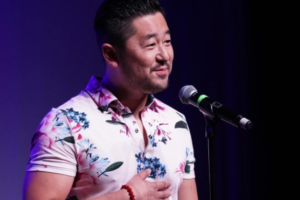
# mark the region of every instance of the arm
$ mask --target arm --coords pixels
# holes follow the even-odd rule
[[[183,180],[178,192],[178,199],[181,200],[187,200],[185,199],[192,200],[198,200],[197,190],[196,186],[195,179],[183,179]]]
[[[48,200],[65,200],[70,190],[74,180],[74,177],[69,176],[65,175],[47,172],[40,172],[36,171],[38,172],[28,172],[26,173],[24,182],[23,187],[23,200],[43,200],[41,199]]]
[[[27,172],[25,178],[23,188],[23,200],[65,200],[72,186],[75,177],[65,175],[46,172]],[[150,175],[151,171],[149,170],[145,170],[134,176],[127,184],[133,189],[134,196],[136,196],[136,200],[149,199],[163,199],[168,198],[171,194],[171,192],[167,190],[171,183],[166,181],[156,182],[152,183],[152,182],[145,181],[146,177]],[[107,194],[103,196],[92,199],[93,200],[108,200],[112,199],[117,200],[129,200],[129,196],[127,191],[123,189],[118,191]]]

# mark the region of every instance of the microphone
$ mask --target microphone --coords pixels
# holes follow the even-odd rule
[[[183,104],[190,104],[198,108],[205,115],[211,118],[216,119],[220,119],[234,126],[248,130],[252,128],[253,124],[250,120],[246,118],[234,111],[215,101],[211,99],[207,96],[203,94],[202,95],[198,93],[197,89],[193,86],[192,85],[189,85],[182,87],[180,91],[179,92],[179,98]]]

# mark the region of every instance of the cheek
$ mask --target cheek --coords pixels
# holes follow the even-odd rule
[[[142,53],[136,57],[140,59],[137,59],[138,68],[141,70],[146,71],[150,71],[150,69],[154,66],[155,62],[154,56],[149,53]]]

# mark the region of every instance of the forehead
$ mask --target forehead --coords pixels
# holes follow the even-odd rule
[[[157,34],[158,36],[166,33],[169,29],[166,21],[163,15],[159,12],[158,12],[154,14],[151,14],[135,18],[132,22],[132,26],[135,28],[136,32],[133,36],[138,37],[144,37],[149,34]]]

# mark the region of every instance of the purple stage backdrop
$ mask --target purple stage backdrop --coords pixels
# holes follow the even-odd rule
[[[257,44],[263,40],[258,33],[263,29],[254,22],[260,22],[261,11],[255,9],[255,5],[245,0],[225,0],[221,1],[199,0],[161,0],[171,32],[175,55],[174,68],[170,78],[170,87],[157,97],[186,115],[192,134],[196,160],[196,177],[199,199],[205,200],[209,197],[208,181],[207,146],[204,131],[204,119],[202,114],[192,106],[184,105],[178,100],[178,92],[182,86],[192,84],[202,93],[238,111],[254,121],[254,129],[250,131],[239,130],[224,123],[217,124],[216,153],[217,200],[253,200],[264,199],[271,190],[272,179],[268,172],[269,162],[273,161],[271,151],[273,145],[268,138],[269,134],[263,120],[265,119],[261,112],[258,95],[263,99],[268,98],[263,94],[265,75],[260,66],[262,47]],[[0,134],[1,138],[0,151],[0,198],[8,200],[22,199],[22,186],[29,154],[31,138],[41,120],[52,107],[57,107],[78,93],[84,88],[92,75],[104,75],[104,68],[93,29],[93,19],[101,1],[92,0],[88,1],[40,1],[36,0],[20,1],[12,0],[8,1],[0,0],[0,77],[1,97]]]

